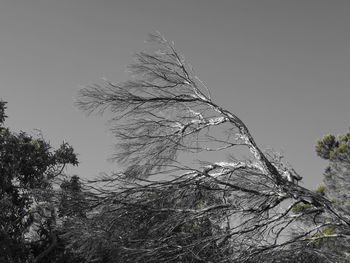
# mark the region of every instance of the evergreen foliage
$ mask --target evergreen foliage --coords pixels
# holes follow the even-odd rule
[[[57,150],[53,150],[49,143],[40,137],[33,137],[24,132],[17,133],[11,132],[9,128],[6,128],[4,122],[6,118],[5,111],[5,102],[0,102],[0,262],[17,263],[38,262],[58,262],[49,258],[54,259],[54,251],[50,249],[50,254],[40,261],[38,259],[43,251],[46,251],[57,238],[55,232],[55,215],[53,204],[47,201],[51,200],[53,188],[52,180],[63,174],[64,167],[69,164],[77,166],[78,162],[72,147],[66,143],[62,144]]]

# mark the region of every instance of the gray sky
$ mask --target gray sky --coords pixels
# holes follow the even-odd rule
[[[64,140],[72,144],[79,154],[80,166],[70,171],[79,175],[92,177],[103,171],[117,170],[118,166],[105,161],[113,152],[113,138],[107,134],[106,120],[99,117],[88,117],[74,107],[73,103],[79,89],[84,86],[99,82],[105,77],[114,82],[127,80],[125,66],[132,61],[132,54],[145,48],[144,40],[150,32],[160,31],[170,40],[174,41],[177,48],[195,68],[198,76],[210,87],[214,100],[238,115],[249,127],[259,145],[266,148],[271,147],[284,153],[287,159],[303,177],[306,186],[313,187],[320,183],[326,162],[319,159],[314,152],[315,141],[327,133],[344,134],[349,125],[350,100],[350,33],[350,2],[339,0],[334,1],[310,0],[233,0],[227,1],[221,0],[138,0],[98,0],[2,0],[0,4],[0,97],[8,102],[8,125],[14,129],[32,132],[39,128],[55,147]]]

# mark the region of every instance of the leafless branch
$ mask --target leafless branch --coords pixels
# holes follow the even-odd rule
[[[350,227],[350,216],[340,208],[322,196],[295,183],[302,178],[291,168],[286,168],[279,158],[272,159],[260,149],[244,122],[238,117],[212,100],[209,90],[195,74],[172,44],[159,35],[152,35],[150,39],[159,46],[159,50],[150,53],[142,52],[135,56],[135,62],[128,68],[133,75],[133,79],[119,85],[108,82],[103,86],[97,85],[81,90],[78,106],[89,113],[109,111],[113,114],[112,125],[112,132],[118,140],[116,160],[128,168],[123,174],[109,178],[104,178],[103,182],[112,184],[112,189],[94,188],[102,208],[96,218],[108,223],[108,233],[121,233],[119,224],[123,226],[127,219],[139,225],[139,231],[147,231],[147,237],[137,240],[130,236],[118,237],[110,237],[113,243],[121,250],[117,253],[126,257],[132,255],[133,260],[144,262],[178,262],[187,257],[210,262],[209,256],[203,252],[209,247],[221,256],[214,262],[239,262],[248,261],[259,253],[284,248],[294,244],[321,239],[317,237],[308,237],[308,233],[285,240],[292,226],[297,224],[298,218],[312,214],[315,218],[321,213],[326,214],[337,224]],[[228,161],[214,162],[202,161],[208,165],[195,167],[189,160],[198,157],[201,152],[219,152],[232,150],[237,145],[246,147],[251,152],[252,160],[232,162]],[[293,208],[298,203],[309,204],[314,210],[305,211],[300,214],[293,213]],[[197,231],[210,231],[196,239],[197,232],[187,228],[204,222],[208,225]],[[344,239],[345,235],[336,234],[323,237]],[[150,179],[157,174],[163,176],[164,180]],[[144,221],[138,221],[138,214],[145,215]],[[184,245],[179,241],[185,239]],[[171,175],[176,179],[169,179]],[[149,229],[145,229],[144,223]]]

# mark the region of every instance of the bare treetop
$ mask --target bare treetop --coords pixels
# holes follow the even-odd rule
[[[211,99],[209,90],[195,74],[182,56],[178,54],[173,45],[159,35],[151,35],[150,39],[159,49],[150,53],[142,52],[136,55],[134,63],[129,66],[133,79],[119,85],[108,82],[105,87],[97,86],[81,90],[81,98],[78,103],[79,107],[89,112],[110,110],[115,116],[113,120],[116,124],[113,128],[113,132],[120,141],[118,146],[119,154],[115,157],[119,161],[127,161],[131,164],[141,165],[148,172],[154,168],[158,169],[174,161],[179,151],[218,151],[232,147],[238,144],[247,146],[257,160],[256,165],[276,179],[280,178],[278,172],[274,166],[269,163],[264,155],[256,145],[246,126],[238,117],[214,103]],[[228,122],[230,126],[225,126],[226,132],[226,137],[222,139],[215,138],[212,134],[216,127]]]
[[[120,191],[126,195],[118,194],[122,206],[138,206],[144,201],[142,192],[164,193],[160,189],[168,189],[167,198],[171,198],[172,189],[181,189],[186,192],[193,187],[201,187],[214,192],[215,197],[221,200],[217,205],[209,205],[199,208],[180,208],[175,211],[189,213],[187,218],[178,217],[179,222],[187,222],[195,218],[201,218],[206,215],[214,225],[227,226],[224,232],[216,232],[210,241],[216,244],[222,244],[230,239],[236,248],[232,248],[237,258],[248,258],[264,251],[273,251],[297,242],[302,243],[316,238],[312,234],[329,225],[329,221],[318,223],[306,233],[286,241],[282,237],[297,220],[304,216],[317,216],[324,212],[338,224],[350,227],[350,217],[340,208],[320,195],[296,184],[302,178],[292,168],[288,168],[279,157],[266,154],[260,149],[243,121],[238,117],[212,100],[209,90],[195,74],[185,60],[175,49],[174,45],[159,35],[150,35],[151,42],[157,46],[156,51],[139,53],[135,57],[134,63],[129,67],[132,77],[129,81],[119,84],[108,82],[103,86],[97,85],[81,90],[78,106],[89,113],[109,111],[113,114],[112,131],[118,140],[116,160],[127,167],[123,174],[128,178],[146,178],[153,174],[165,173],[169,175],[175,175],[175,179],[164,182],[148,182],[149,186],[144,186],[144,182]],[[207,162],[200,167],[189,167],[187,161],[177,157],[204,152],[220,152],[224,150],[233,154],[237,145],[245,147],[250,151],[252,158],[245,160],[226,160],[215,162]],[[313,208],[306,213],[294,214],[292,209],[300,204],[308,204]],[[162,207],[158,212],[174,212],[174,207]],[[339,237],[342,235],[332,234],[327,237]],[[114,191],[110,198],[117,198]],[[134,199],[127,199],[134,195]]]

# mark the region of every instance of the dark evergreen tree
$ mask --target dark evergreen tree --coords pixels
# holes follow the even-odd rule
[[[33,137],[24,132],[16,133],[12,132],[4,126],[6,103],[1,101],[0,104],[0,262],[19,263],[26,262],[49,262],[49,255],[54,258],[51,254],[57,243],[57,236],[55,232],[55,217],[54,204],[48,203],[52,196],[52,180],[61,175],[68,164],[77,165],[78,161],[72,147],[66,143],[62,144],[57,150],[53,150],[49,143],[40,137]]]

